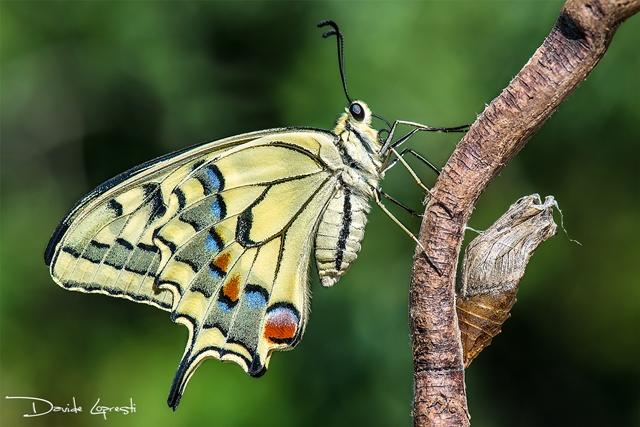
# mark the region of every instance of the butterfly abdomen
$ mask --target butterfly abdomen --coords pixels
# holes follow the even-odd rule
[[[364,235],[364,231],[370,207],[368,198],[359,193],[355,193],[347,186],[340,186],[338,191],[330,201],[321,219],[317,232],[315,242],[315,253],[319,275],[323,286],[331,286],[337,282],[341,276],[345,273],[356,258],[361,247],[360,243]]]

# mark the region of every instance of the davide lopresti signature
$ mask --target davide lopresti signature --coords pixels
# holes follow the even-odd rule
[[[75,396],[72,397],[72,401],[61,405],[53,402],[49,400],[38,397],[16,396],[5,396],[6,399],[21,400],[28,405],[28,410],[23,413],[23,417],[37,417],[55,413],[75,415],[85,413],[92,415],[102,416],[106,420],[111,414],[128,415],[136,413],[136,406],[131,397],[126,405],[118,406],[112,406],[106,405],[101,402],[101,398],[98,397],[93,404],[88,410],[77,402]]]

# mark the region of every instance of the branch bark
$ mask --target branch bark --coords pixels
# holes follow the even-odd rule
[[[561,103],[591,71],[603,56],[619,25],[626,19],[640,10],[640,0],[567,0],[550,33],[528,62],[496,99],[491,102],[459,143],[443,169],[427,205],[419,236],[429,258],[436,264],[442,275],[431,267],[425,254],[418,251],[415,255],[410,290],[410,315],[414,368],[414,391],[413,414],[415,426],[466,426],[470,421],[466,399],[461,339],[456,312],[455,275],[465,227],[477,200],[489,183],[515,155]]]

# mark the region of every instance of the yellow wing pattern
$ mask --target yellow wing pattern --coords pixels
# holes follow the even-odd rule
[[[343,164],[331,133],[319,130],[281,129],[243,135],[178,152],[135,168],[98,187],[78,204],[56,230],[44,256],[54,280],[65,289],[106,294],[153,305],[171,312],[171,319],[188,327],[189,339],[170,392],[168,404],[175,409],[190,377],[202,361],[210,357],[237,362],[249,375],[258,376],[265,372],[272,351],[292,348],[300,339],[306,323],[308,307],[307,282],[309,259],[318,220],[336,189],[336,173]]]

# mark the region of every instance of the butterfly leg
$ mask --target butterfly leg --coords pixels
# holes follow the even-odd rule
[[[412,215],[417,217],[421,217],[423,216],[412,209],[408,207],[398,200],[381,189],[378,189],[380,195],[403,209]],[[420,154],[415,151],[411,149],[404,149],[400,154],[400,156],[411,154],[423,163],[425,164],[437,174],[439,174],[438,168],[434,165],[427,159]],[[384,174],[392,168],[399,162],[399,158],[395,158],[382,172]]]
[[[424,190],[427,193],[432,196],[433,195],[431,191],[421,180],[417,175],[414,170],[410,167],[403,157],[392,147],[391,150],[398,160],[405,168],[410,174],[418,186]]]
[[[381,194],[380,190],[375,190],[374,193],[375,202],[389,218],[399,226],[411,239],[415,241],[418,246],[424,251],[425,249],[416,236],[413,235],[395,215],[389,211],[387,207],[383,204],[380,198]]]
[[[467,124],[453,127],[434,127],[414,122],[402,120],[396,120],[393,125],[405,125],[413,127],[421,131],[437,132],[450,133],[465,132],[469,129],[470,125]]]
[[[388,217],[406,233],[411,239],[415,241],[427,258],[428,263],[434,268],[439,275],[443,275],[441,271],[435,264],[426,254],[426,250],[422,244],[414,234],[404,226],[400,220],[392,213],[388,209],[382,202],[380,198],[381,194],[379,190],[374,190],[374,198],[376,203]]]
[[[423,156],[419,153],[411,149],[404,149],[399,155],[405,157],[403,156],[411,154],[417,159],[439,175],[440,171],[436,166]],[[399,159],[395,157],[389,164],[385,169],[383,169],[382,173],[385,173],[398,163]]]
[[[422,215],[417,212],[404,204],[392,196],[388,194],[381,189],[378,189],[379,194],[388,200],[406,211],[410,214],[416,217],[422,217]]]
[[[453,127],[434,127],[414,122],[401,120],[395,120],[385,141],[381,150],[382,154],[391,148],[397,148],[409,139],[414,134],[419,131],[450,133],[466,132],[469,129],[470,125],[464,125]],[[410,133],[401,138],[397,141],[393,143],[392,142],[396,129],[398,125],[404,125],[412,127],[413,129]]]

